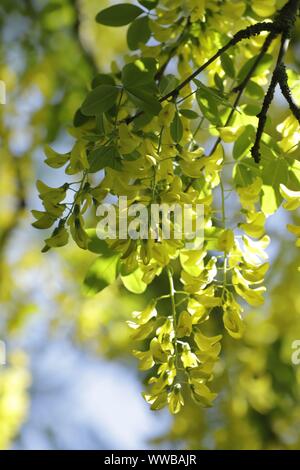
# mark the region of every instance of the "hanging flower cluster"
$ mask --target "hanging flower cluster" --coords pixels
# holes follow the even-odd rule
[[[144,397],[153,410],[168,406],[172,413],[180,412],[187,393],[202,406],[211,406],[216,395],[211,389],[211,382],[221,349],[221,333],[214,336],[207,334],[210,315],[222,315],[225,330],[235,339],[241,338],[244,329],[242,315],[245,304],[256,307],[264,302],[264,278],[269,266],[266,252],[270,239],[265,230],[266,219],[277,210],[284,197],[286,210],[299,208],[299,170],[294,152],[297,145],[297,107],[291,98],[287,100],[293,113],[278,129],[284,138],[279,143],[272,136],[272,129],[265,128],[265,117],[272,93],[266,90],[274,55],[279,48],[279,60],[283,58],[282,44],[287,34],[284,18],[295,15],[299,3],[291,0],[278,13],[279,0],[253,1],[249,6],[244,1],[222,2],[214,0],[139,0],[139,5],[125,3],[107,8],[96,15],[98,23],[117,27],[128,25],[127,41],[131,54],[126,56],[122,67],[112,63],[111,73],[96,75],[86,98],[76,113],[71,133],[75,140],[72,150],[62,156],[47,146],[46,164],[55,169],[65,166],[65,173],[72,181],[54,189],[39,181],[37,185],[44,211],[33,211],[35,228],[44,229],[56,226],[45,242],[44,251],[68,244],[69,233],[79,247],[99,255],[87,274],[85,281],[85,292],[95,294],[119,277],[130,292],[143,293],[156,277],[168,278],[169,292],[153,301],[141,312],[135,312],[128,325],[133,329],[132,339],[140,344],[133,352],[143,371],[151,371]],[[123,216],[140,228],[132,210],[138,203],[150,213],[152,204],[203,206],[203,244],[194,249],[187,248],[186,234],[168,239],[162,238],[162,220],[157,222],[155,237],[151,226],[144,237],[116,237],[100,240],[94,227],[86,228],[94,212],[108,200],[114,205],[119,220]],[[285,76],[281,68],[273,75],[285,91]],[[228,212],[227,198],[238,209],[238,221]],[[126,214],[117,206],[121,197],[126,197]],[[169,311],[160,307],[161,298],[169,299]],[[300,227],[289,225],[288,229],[299,237]],[[169,224],[174,231],[175,223],[171,218]],[[284,153],[289,147],[289,159]]]

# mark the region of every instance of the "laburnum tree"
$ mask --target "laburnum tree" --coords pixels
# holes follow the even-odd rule
[[[212,406],[216,397],[213,378],[221,350],[223,325],[227,334],[238,340],[245,332],[243,316],[248,306],[259,308],[265,301],[264,276],[270,267],[266,250],[271,240],[265,223],[281,206],[287,211],[296,211],[300,206],[300,170],[299,155],[300,91],[298,74],[289,64],[289,43],[293,37],[300,9],[300,0],[231,1],[207,0],[141,0],[136,3],[123,3],[106,8],[98,13],[96,20],[99,24],[114,27],[128,26],[127,35],[128,53],[120,60],[112,63],[110,73],[95,75],[85,99],[75,114],[71,134],[76,140],[70,152],[63,155],[46,146],[46,164],[55,169],[65,168],[67,180],[62,186],[53,188],[38,180],[37,187],[45,210],[33,212],[36,229],[54,229],[45,241],[44,252],[67,245],[70,235],[80,248],[98,254],[83,282],[86,295],[95,295],[119,278],[130,292],[143,295],[159,278],[164,286],[168,280],[168,290],[155,297],[142,311],[134,312],[128,323],[132,331],[132,350],[147,378],[144,396],[153,411],[168,406],[171,413],[176,414],[192,400],[205,407]],[[114,201],[116,207],[121,196],[127,196],[129,211],[132,204],[203,204],[205,211],[204,245],[198,249],[187,249],[184,238],[167,240],[160,238],[99,240],[95,228],[97,208],[105,201]],[[286,101],[285,115],[275,129],[272,120],[272,102],[280,96]],[[290,223],[286,229],[296,236],[296,245],[300,247],[300,226]],[[231,207],[239,205],[238,217]]]

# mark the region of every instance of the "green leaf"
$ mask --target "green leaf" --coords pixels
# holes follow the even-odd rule
[[[51,236],[45,240],[45,243],[47,248],[52,248],[65,246],[68,242],[69,238],[69,234],[67,230],[64,226],[60,226],[62,227],[57,227],[53,232]]]
[[[255,132],[256,132],[253,126],[252,125],[248,125],[237,139],[234,145],[233,150],[233,158],[235,159],[239,159],[246,155],[252,146],[255,138]]]
[[[292,164],[289,167],[289,187],[290,187],[296,190],[300,187],[300,163],[298,160],[294,160]]]
[[[126,276],[121,276],[121,279],[123,283],[127,290],[133,293],[138,294],[144,293],[148,285],[142,280],[144,272],[139,268],[138,269],[133,272],[133,273]]]
[[[194,111],[189,109],[180,109],[180,114],[184,117],[188,119],[193,120],[199,118],[199,114]]]
[[[32,223],[32,226],[38,229],[47,229],[51,227],[54,223],[56,221],[57,217],[51,215],[46,212],[32,210],[32,215],[37,219],[36,222]]]
[[[206,119],[210,121],[210,123],[218,127],[222,127],[222,117],[224,117],[224,110],[218,107],[232,108],[232,105],[226,98],[220,90],[208,87],[198,80],[194,79],[195,84],[197,85],[198,89],[196,93],[196,98],[202,113]]]
[[[141,61],[138,61],[135,63],[126,64],[123,68],[122,73],[122,82],[125,88],[125,89],[130,88],[130,89],[134,87],[141,88],[149,86],[155,90],[156,86],[154,80],[153,73],[149,71]]]
[[[74,127],[79,127],[88,122],[90,118],[89,117],[82,114],[81,109],[80,107],[75,113],[73,120],[73,123]]]
[[[233,169],[233,175],[234,181],[237,186],[246,186],[251,184],[255,176],[261,176],[261,171],[259,166],[255,163],[253,158],[249,157],[244,159],[243,161],[236,164]]]
[[[116,280],[118,272],[119,255],[115,254],[111,256],[101,256],[96,259],[89,269],[84,280],[83,287],[83,293],[87,296],[92,296],[98,293],[111,284]]]
[[[147,61],[139,61],[141,60],[128,64],[123,68],[122,75],[122,81],[125,89],[130,100],[134,102],[136,106],[146,113],[153,115],[158,115],[161,109],[161,105],[158,99],[155,95],[157,94],[157,88],[154,79],[155,68],[153,60]]]
[[[149,74],[153,79],[154,80],[155,79],[155,75],[157,72],[159,63],[158,62],[156,59],[149,57],[143,57],[145,58],[141,58],[136,61],[135,64],[141,67],[143,67],[143,70],[149,73]]]
[[[235,70],[233,61],[227,53],[223,53],[221,56],[221,64],[223,69],[228,76],[233,79],[235,78]]]
[[[134,150],[134,151],[128,154],[123,154],[123,159],[129,161],[134,161],[138,160],[141,156],[141,154],[136,150]]]
[[[257,76],[264,72],[265,70],[269,69],[273,61],[273,56],[269,54],[265,54],[258,64],[255,69],[252,73],[252,77]],[[250,71],[254,64],[257,59],[257,55],[256,55],[246,62],[242,68],[241,69],[238,75],[238,82],[242,82]]]
[[[199,105],[201,112],[206,119],[214,125],[218,126],[222,126],[222,122],[219,115],[218,104],[217,100],[212,95],[204,93],[203,92],[202,90],[198,90],[196,94],[197,101]]]
[[[208,87],[198,80],[194,78],[194,81],[196,84],[198,88],[197,94],[202,95],[205,97],[208,95],[220,104],[221,104],[226,107],[232,108],[233,106],[232,104],[228,102],[228,101],[219,90],[214,89],[210,87]]]
[[[263,163],[262,177],[264,184],[271,186],[277,189],[279,194],[279,187],[281,183],[286,185],[288,178],[288,162],[283,158],[279,158],[275,156],[273,152],[264,145],[262,147],[262,165]]]
[[[247,104],[241,106],[242,111],[248,116],[257,116],[257,113],[258,115],[261,109],[261,106],[260,106],[256,104]]]
[[[277,209],[280,205],[282,201],[282,197],[280,191],[280,184],[287,184],[288,178],[288,162],[282,158],[275,158],[273,154],[269,155],[265,147],[261,147],[265,154],[262,154],[262,160],[263,166],[262,175],[263,183],[262,208],[263,212],[267,215],[273,214]]]
[[[152,116],[148,114],[143,113],[143,114],[139,116],[135,119],[133,124],[135,132],[136,131],[138,131],[144,127],[151,122],[152,118]]]
[[[93,229],[86,229],[86,232],[88,236],[88,250],[94,253],[99,254],[106,257],[111,257],[115,255],[115,253],[108,245],[105,240],[98,238],[97,234],[97,230],[92,228]]]
[[[217,74],[219,73],[215,73],[214,76],[214,82],[216,86],[220,91],[222,93],[224,93],[224,86],[223,79]]]
[[[177,143],[179,143],[182,138],[183,134],[183,126],[182,122],[178,113],[176,112],[173,120],[170,127],[170,131],[172,139]]]
[[[95,88],[100,85],[108,85],[115,86],[115,82],[113,78],[109,75],[100,73],[93,78],[92,83],[92,88]]]
[[[88,155],[89,169],[89,173],[95,173],[101,170],[106,167],[115,168],[113,169],[121,168],[121,157],[116,147],[112,146],[103,146],[91,151]]]
[[[81,108],[82,113],[87,116],[94,116],[100,114],[109,110],[116,103],[119,92],[119,90],[117,87],[109,85],[100,85],[93,89],[87,96]]]
[[[179,82],[179,81],[174,75],[170,74],[168,74],[162,78],[159,85],[159,89],[160,93],[162,96],[166,95],[171,92],[178,86]]]
[[[158,0],[138,0],[141,5],[150,10],[154,8],[158,5]]]
[[[95,129],[97,133],[98,137],[99,135],[101,136],[105,134],[105,126],[104,115],[103,113],[101,114],[96,115]],[[99,136],[98,139],[96,140],[99,140]]]
[[[161,105],[156,97],[152,93],[142,89],[138,88],[127,88],[127,92],[129,99],[135,103],[138,108],[147,113],[151,115],[158,115],[161,110]]]
[[[61,154],[55,151],[50,147],[47,144],[44,149],[46,156],[45,162],[49,167],[54,168],[59,168],[65,165],[69,159],[71,153]]]
[[[255,82],[251,80],[250,80],[245,90],[245,93],[251,98],[259,100],[263,98],[265,93],[262,87],[260,86]]]
[[[96,17],[96,21],[101,24],[108,26],[118,27],[127,25],[144,12],[140,7],[131,4],[125,3],[124,4],[120,4],[109,7],[99,12]]]
[[[127,43],[130,50],[135,50],[139,49],[140,43],[145,44],[147,43],[151,36],[151,32],[149,26],[149,20],[147,16],[144,16],[133,21],[128,29],[127,34]]]

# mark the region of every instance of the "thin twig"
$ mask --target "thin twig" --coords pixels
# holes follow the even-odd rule
[[[209,59],[175,88],[171,91],[159,99],[161,103],[166,101],[177,97],[180,91],[217,59],[230,48],[237,44],[244,39],[249,39],[260,34],[261,32],[266,31],[270,32],[274,30],[274,23],[270,22],[262,22],[248,27],[236,33],[233,37],[226,45],[221,48]],[[144,111],[140,111],[124,121],[129,124],[142,115]]]

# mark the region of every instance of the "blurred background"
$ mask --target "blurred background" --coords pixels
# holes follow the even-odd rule
[[[268,221],[268,232],[273,237],[269,252],[273,264],[266,281],[268,296],[264,307],[247,312],[245,337],[238,342],[225,335],[223,353],[216,374],[215,386],[221,391],[213,409],[203,410],[190,401],[182,412],[172,419],[166,411],[150,412],[141,395],[143,379],[131,354],[130,332],[125,323],[132,311],[144,307],[148,298],[128,294],[118,283],[106,289],[98,296],[88,300],[81,293],[80,286],[85,273],[95,256],[72,246],[41,255],[43,233],[32,228],[30,210],[40,206],[35,187],[36,178],[40,178],[50,185],[65,183],[64,174],[44,166],[44,143],[50,144],[59,152],[70,150],[72,141],[67,131],[75,111],[80,105],[97,71],[109,71],[111,60],[121,61],[122,54],[126,53],[126,28],[105,28],[95,23],[94,16],[109,3],[104,0],[2,0],[0,7],[0,78],[6,85],[6,105],[0,105],[0,339],[6,343],[7,364],[0,367],[0,449],[184,449],[300,449],[300,366],[292,363],[292,343],[300,338],[300,301],[299,280],[300,250],[295,248],[293,239],[284,228],[289,216],[281,210]],[[300,43],[298,34],[291,49],[289,60],[297,71]],[[288,113],[279,97],[274,105],[274,115],[280,120]],[[159,287],[155,284],[147,295],[150,299]]]

